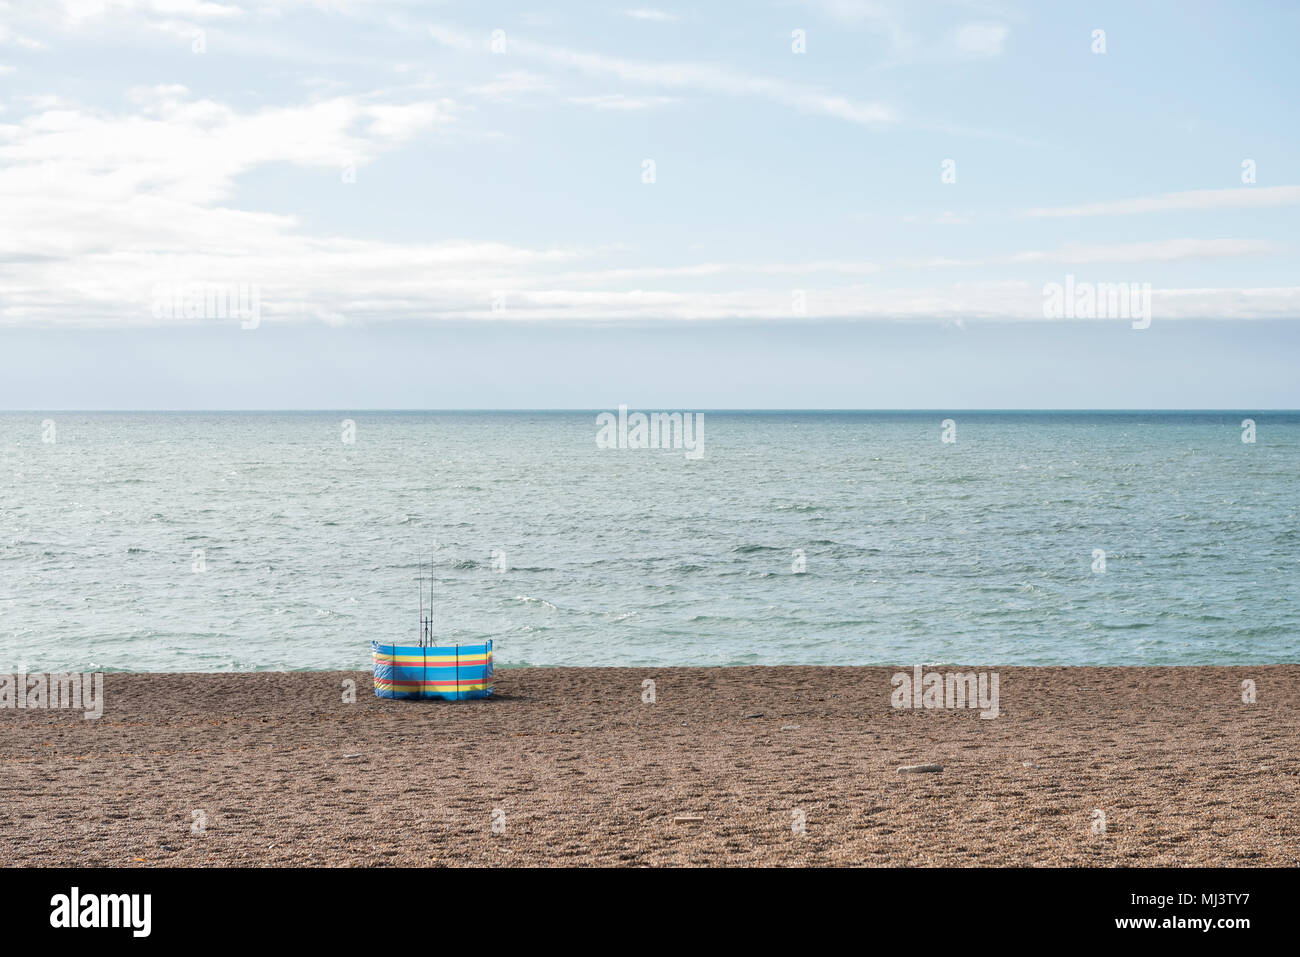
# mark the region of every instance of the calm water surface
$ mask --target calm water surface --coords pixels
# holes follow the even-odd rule
[[[0,670],[208,671],[368,668],[368,641],[413,639],[417,628],[416,562],[432,562],[438,633],[447,644],[494,638],[503,665],[913,664],[1225,664],[1300,661],[1300,415],[1289,413],[705,413],[704,458],[692,462],[679,451],[597,448],[595,413],[0,413]],[[1245,415],[1257,421],[1257,442],[1241,442]],[[941,421],[956,421],[956,443],[941,442]],[[355,442],[344,442],[343,419],[355,421]]]

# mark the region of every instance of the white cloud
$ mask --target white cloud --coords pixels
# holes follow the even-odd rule
[[[428,130],[455,130],[457,107],[448,101],[382,102],[347,96],[244,112],[171,84],[129,91],[134,111],[120,115],[51,98],[16,122],[0,125],[0,198],[9,228],[0,234],[0,276],[6,289],[0,323],[152,324],[150,297],[157,283],[248,283],[260,286],[266,321],[365,321],[386,319],[497,318],[491,299],[504,291],[509,319],[668,319],[789,317],[789,287],[808,286],[811,318],[1034,317],[1042,302],[1023,285],[958,284],[921,290],[875,289],[851,281],[855,278],[906,270],[1091,263],[1130,263],[1264,254],[1278,248],[1264,241],[1179,239],[1108,246],[1073,246],[974,259],[820,260],[780,263],[718,263],[625,267],[602,265],[618,248],[524,247],[508,243],[455,240],[432,243],[400,243],[305,233],[294,216],[229,208],[237,177],[259,166],[280,162],[318,169],[335,178],[344,160],[364,163]],[[1210,290],[1168,296],[1186,314],[1217,307],[1225,317],[1273,316],[1295,306],[1294,290]],[[683,289],[702,279],[722,288],[709,291]]]
[[[722,319],[787,320],[794,318],[789,289],[770,290],[738,289],[717,292],[681,291],[656,289],[590,290],[568,287],[519,284],[505,289],[505,312],[494,314],[485,295],[448,313],[457,318],[531,320],[658,320],[681,321]],[[1043,321],[1043,284],[1035,282],[999,282],[995,283],[956,283],[941,287],[887,288],[859,285],[806,289],[806,319],[879,320],[996,320]],[[1300,309],[1299,286],[1250,289],[1152,289],[1152,313],[1154,322],[1205,318],[1245,320],[1293,318]]]
[[[964,24],[953,32],[952,43],[958,53],[979,57],[993,58],[1002,54],[1005,42],[1009,34],[1009,29],[1005,24],[982,22]]]
[[[859,101],[813,88],[745,73],[712,63],[648,61],[615,57],[538,44],[512,37],[509,42],[512,53],[593,75],[614,76],[625,82],[679,90],[691,90],[731,96],[763,98],[808,113],[826,115],[856,123],[872,125],[894,122],[897,118],[892,109],[880,103]],[[439,43],[464,52],[482,48],[471,37],[440,27],[429,27],[430,36]]]
[[[621,282],[656,279],[678,279],[746,273],[772,276],[834,274],[866,276],[897,271],[949,269],[978,269],[992,266],[1114,264],[1169,262],[1202,258],[1231,258],[1270,254],[1285,251],[1288,247],[1267,241],[1230,239],[1208,240],[1175,239],[1162,241],[1092,246],[1069,244],[1054,250],[1027,250],[999,256],[976,258],[944,257],[903,258],[879,261],[859,260],[817,260],[781,263],[707,262],[682,266],[617,268],[564,273],[551,277],[556,282]]]
[[[206,0],[60,0],[47,6],[46,12],[56,14],[63,23],[70,26],[80,26],[91,21],[137,15],[150,18],[186,18],[202,20],[225,20],[240,17],[243,12],[237,5],[217,3]]]
[[[1057,262],[1069,264],[1165,262],[1207,258],[1234,258],[1266,255],[1284,251],[1287,247],[1270,241],[1245,239],[1204,239],[1179,238],[1166,240],[1106,245],[1085,246],[1070,244],[1054,252],[1034,251],[1019,253],[1005,259],[993,261],[1009,264],[1045,262]]]
[[[992,58],[1002,55],[1011,28],[1004,22],[992,21],[967,22],[947,31],[917,28],[914,21],[925,18],[925,10],[909,0],[803,0],[804,5],[811,7],[819,15],[841,26],[864,29],[883,38],[890,59],[879,65],[890,66],[920,62],[976,58]],[[987,14],[1002,15],[991,11],[981,11]]]
[[[569,102],[578,105],[589,106],[599,110],[626,111],[634,111],[658,107],[676,102],[675,98],[663,96],[630,96],[619,93],[611,93],[592,96],[575,96],[569,98]]]
[[[908,223],[923,223],[933,225],[964,225],[973,222],[975,218],[973,212],[959,213],[950,210],[946,210],[936,215],[921,216],[913,214],[903,216],[902,221]]]
[[[487,83],[472,85],[467,88],[467,92],[495,101],[508,101],[524,96],[550,92],[554,87],[549,80],[537,74],[517,70],[503,72]]]
[[[404,104],[373,104],[360,107],[363,122],[368,121],[368,130],[371,136],[381,141],[399,142],[407,140],[420,131],[442,122],[450,122],[452,118],[450,101],[434,102],[428,101]]]
[[[638,8],[625,11],[625,15],[631,18],[645,21],[660,22],[675,22],[681,19],[678,15],[661,10],[652,8]]]
[[[437,25],[432,25],[427,28],[432,39],[444,46],[466,52],[473,51],[482,47],[482,43],[476,42],[474,38],[454,30]]]
[[[0,22],[0,45],[9,45],[28,50],[39,51],[48,49],[47,44],[28,36],[14,33],[6,24]]]
[[[189,276],[194,281],[265,282],[285,287],[319,280],[320,290],[304,296],[328,303],[337,291],[336,275],[378,256],[387,267],[417,272],[430,262],[460,269],[465,260],[545,262],[546,255],[530,251],[517,254],[495,244],[396,247],[301,235],[294,217],[225,207],[239,175],[258,166],[279,162],[318,168],[339,179],[344,162],[363,164],[427,128],[453,123],[450,105],[439,102],[373,103],[347,97],[243,113],[216,101],[191,99],[183,87],[165,86],[131,92],[139,112],[120,115],[58,103],[0,127],[0,207],[4,208],[6,228],[0,232],[0,256],[5,304],[0,316],[7,320],[98,316],[107,321],[136,322],[151,284]]]
[[[646,111],[690,94],[755,98],[803,112],[874,126],[897,119],[890,107],[714,63],[632,59],[531,43],[510,35],[510,58],[487,54],[487,34],[473,38],[434,26],[428,34],[453,50],[484,54],[477,84],[456,77],[451,54],[401,88],[352,95],[320,82],[307,102],[239,108],[172,83],[129,91],[123,111],[87,107],[52,93],[10,98],[12,122],[0,123],[0,202],[7,228],[0,232],[0,322],[154,323],[148,301],[154,284],[192,281],[260,284],[267,321],[342,321],[501,317],[490,308],[496,293],[505,293],[508,319],[790,318],[790,287],[807,287],[809,318],[1041,318],[1041,282],[993,279],[998,273],[1059,279],[1070,266],[1097,265],[1107,279],[1141,279],[1118,265],[1273,255],[1287,248],[1270,241],[1238,238],[1186,238],[872,261],[828,258],[797,262],[701,262],[655,266],[652,258],[619,259],[627,251],[610,244],[547,246],[446,238],[436,242],[391,242],[309,231],[296,216],[233,207],[241,175],[271,164],[290,164],[337,185],[342,164],[364,165],[431,132],[462,135],[460,117],[474,108],[444,95],[450,88],[490,102],[549,92],[574,105],[608,111]],[[1293,318],[1300,313],[1300,288],[1233,289],[1156,289],[1156,317]],[[1187,209],[1249,208],[1300,203],[1300,186],[1203,191],[1027,211],[1029,217],[1064,217]],[[74,7],[73,25],[124,17],[153,18],[148,25],[172,30],[182,17],[213,25],[240,20],[234,6],[197,0],[107,1]],[[966,56],[994,56],[1003,51],[1008,31],[997,23],[978,23],[949,32],[946,42]],[[827,7],[888,32],[897,9],[847,2]],[[869,286],[888,276],[920,280],[917,270],[986,277],[978,282],[931,281],[923,288]],[[370,15],[342,0],[321,0],[327,9]],[[969,222],[970,213],[945,211],[931,222]],[[563,71],[595,78],[584,91],[560,85],[578,82]],[[539,71],[494,68],[522,63]],[[250,7],[242,22],[265,14]],[[391,79],[393,59],[380,68]]]
[[[451,318],[663,320],[790,318],[790,286],[807,287],[809,318],[877,319],[1040,319],[1041,286],[1023,281],[955,283],[918,289],[876,288],[852,279],[895,271],[1012,265],[1144,262],[1260,254],[1277,248],[1263,241],[1182,239],[1108,246],[1073,246],[977,259],[818,260],[782,263],[707,262],[673,266],[594,266],[617,248],[529,248],[506,243],[454,240],[435,243],[399,243],[305,234],[295,217],[227,208],[236,177],[257,166],[280,161],[334,172],[341,157],[367,158],[399,146],[422,130],[454,127],[455,105],[440,102],[374,103],[350,96],[244,113],[212,100],[197,100],[181,85],[132,90],[136,113],[115,115],[55,100],[15,124],[0,125],[0,197],[14,229],[0,235],[5,293],[0,323],[154,324],[150,298],[157,283],[248,283],[260,286],[265,321],[354,322]],[[1156,319],[1210,315],[1225,318],[1295,316],[1300,290],[1287,288],[1156,290]],[[724,288],[704,291],[682,288],[702,279]],[[494,313],[491,301],[504,292],[507,311]]]
[[[1273,187],[1244,186],[1237,188],[1177,192],[1113,201],[1067,206],[1033,208],[1025,211],[1024,216],[1036,218],[1069,218],[1102,215],[1126,215],[1184,210],[1227,210],[1292,205],[1300,202],[1300,185],[1286,185]]]
[[[454,123],[456,106],[449,100],[378,104],[358,97],[336,97],[293,106],[269,107],[247,113],[210,99],[193,99],[185,87],[174,84],[132,89],[128,95],[139,112],[123,115],[83,108],[52,97],[31,100],[34,110],[15,125],[0,127],[0,157],[9,165],[0,181],[11,184],[31,176],[39,168],[54,169],[59,193],[85,185],[117,184],[124,199],[127,188],[197,202],[212,201],[228,194],[234,175],[271,161],[321,167],[336,166],[343,156],[364,161],[403,142],[423,128]]]
[[[905,6],[879,0],[804,0],[805,5],[812,7],[818,14],[839,24],[855,27],[864,27],[886,38],[893,53],[905,54],[916,47],[919,41],[904,26]]]

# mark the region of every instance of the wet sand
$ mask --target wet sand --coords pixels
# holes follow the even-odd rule
[[[892,668],[525,669],[498,671],[496,697],[472,702],[401,702],[373,698],[369,672],[107,675],[104,717],[90,722],[75,712],[0,709],[0,865],[398,865],[1297,865],[1300,853],[1300,665],[1236,668],[1000,668],[1000,717],[983,721],[975,710],[895,710],[890,703]],[[940,772],[899,774],[900,765],[942,764]],[[1242,679],[1256,682],[1257,703],[1242,703]],[[356,681],[356,703],[343,702],[344,679]],[[645,679],[654,680],[656,703],[642,703]]]

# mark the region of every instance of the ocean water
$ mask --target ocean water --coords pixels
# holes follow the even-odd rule
[[[1290,413],[704,413],[703,458],[690,460],[679,450],[597,448],[595,413],[8,413],[0,415],[0,671],[98,670],[199,671],[366,668],[370,639],[414,642],[418,625],[417,562],[431,563],[437,636],[446,644],[496,640],[500,665],[982,664],[997,665],[1232,664],[1300,661],[1300,417]],[[956,442],[941,442],[941,421],[955,419]],[[1257,421],[1256,443],[1242,442],[1245,416]],[[344,419],[355,422],[355,441],[346,442]]]

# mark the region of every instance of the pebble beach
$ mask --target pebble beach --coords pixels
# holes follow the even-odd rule
[[[103,718],[86,721],[78,711],[0,709],[0,866],[36,864],[70,866],[585,866],[937,866],[1294,866],[1300,862],[1300,767],[1294,746],[1300,726],[1300,665],[1242,668],[1001,668],[999,716],[985,720],[973,709],[897,708],[891,702],[893,668],[813,667],[508,669],[498,672],[494,698],[466,703],[375,699],[368,671],[106,675]],[[1243,701],[1246,681],[1254,683],[1254,703]]]

